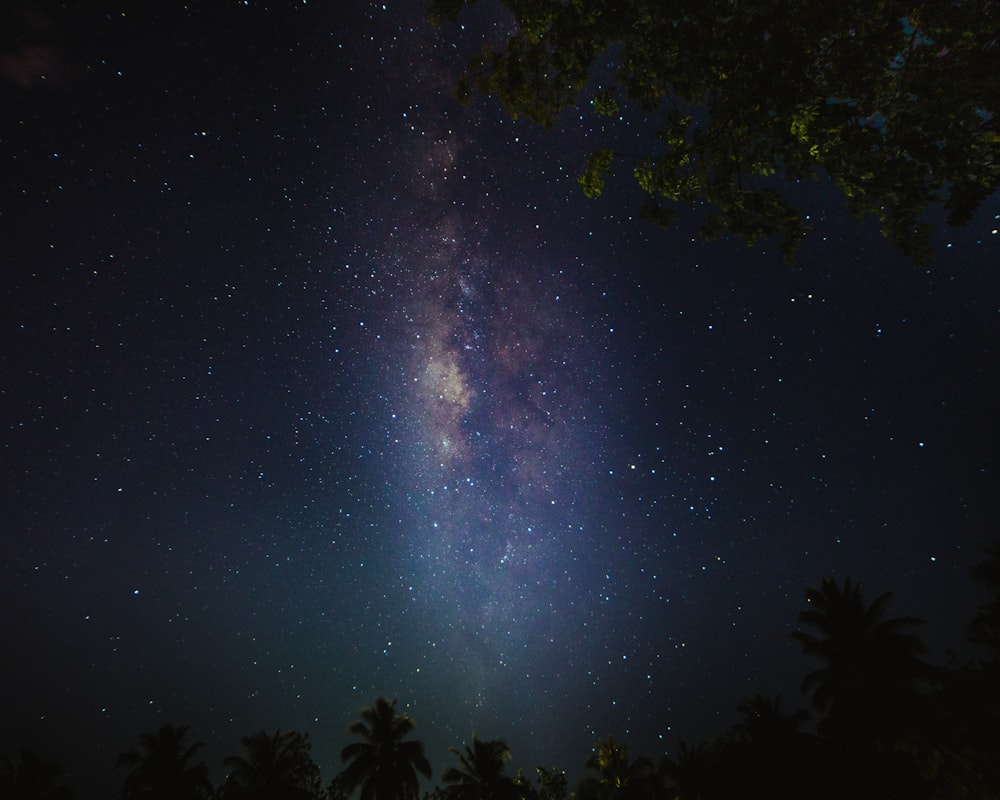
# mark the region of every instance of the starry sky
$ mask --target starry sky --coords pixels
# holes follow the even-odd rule
[[[894,589],[893,613],[924,617],[930,660],[972,656],[962,630],[983,597],[967,575],[996,537],[1000,318],[1000,197],[989,199],[966,229],[940,231],[935,264],[924,270],[904,261],[869,223],[855,223],[826,182],[791,188],[814,228],[791,269],[775,243],[701,242],[693,212],[666,233],[638,219],[639,198],[625,175],[588,201],[575,181],[589,148],[649,134],[569,111],[555,133],[512,121],[489,99],[461,108],[450,94],[465,58],[509,30],[489,3],[458,25],[431,27],[423,2],[268,2],[67,4],[25,0],[5,5],[0,76],[0,238],[3,260],[0,366],[0,635],[0,752],[26,743],[61,761],[86,797],[118,787],[115,756],[164,723],[191,724],[216,777],[244,734],[280,727],[308,732],[326,781],[337,772],[347,725],[380,694],[401,699],[438,775],[470,735],[507,738],[517,766],[558,765],[577,778],[595,739],[610,735],[652,758],[724,731],[745,696],[780,693],[789,709],[803,705],[797,682],[811,667],[789,638],[808,588],[827,576],[860,580],[869,598]]]

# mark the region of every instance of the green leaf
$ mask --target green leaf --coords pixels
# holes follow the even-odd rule
[[[615,156],[611,150],[600,149],[591,153],[585,165],[583,173],[577,179],[583,188],[584,194],[589,198],[596,198],[601,195],[605,186],[605,177],[610,171]]]
[[[618,102],[612,93],[604,91],[596,95],[593,100],[593,106],[596,113],[603,116],[613,117],[620,113],[620,107]]]

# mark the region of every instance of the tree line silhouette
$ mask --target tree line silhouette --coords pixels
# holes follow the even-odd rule
[[[476,735],[461,749],[451,748],[456,762],[440,772],[440,783],[421,800],[720,800],[745,797],[798,798],[927,798],[959,800],[1000,797],[1000,550],[997,546],[972,574],[992,599],[978,608],[966,631],[970,641],[989,650],[984,660],[935,666],[924,660],[925,646],[912,629],[923,621],[910,617],[888,617],[889,592],[866,604],[858,583],[826,579],[806,593],[806,609],[798,615],[802,628],[791,635],[819,665],[801,681],[811,708],[785,712],[780,699],[757,694],[738,705],[739,721],[716,738],[694,745],[682,741],[676,753],[656,761],[644,756],[634,758],[611,736],[597,742],[585,764],[587,773],[570,793],[566,774],[559,769],[538,767],[534,776],[507,772],[512,749],[504,739],[480,740]],[[242,739],[243,754],[225,758],[226,778],[215,788],[188,726],[167,725],[139,737],[137,749],[119,755],[122,800],[410,800],[420,800],[420,778],[431,780],[434,774],[420,741],[411,737],[415,721],[397,708],[397,700],[378,697],[346,731],[356,739],[341,750],[342,770],[326,785],[311,755],[308,735],[291,730],[261,731]],[[0,800],[69,800],[76,795],[58,766],[23,748],[16,758],[0,759]]]

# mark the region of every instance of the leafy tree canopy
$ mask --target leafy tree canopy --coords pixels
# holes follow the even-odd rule
[[[585,104],[611,125],[637,109],[657,132],[646,153],[626,153],[605,147],[592,152],[579,179],[586,196],[600,196],[607,176],[616,167],[627,166],[645,197],[643,212],[654,221],[668,226],[679,205],[704,205],[709,211],[701,232],[708,239],[729,232],[750,244],[779,235],[788,262],[808,230],[802,214],[786,196],[789,184],[827,174],[844,196],[855,217],[875,216],[884,235],[918,264],[931,256],[930,228],[922,219],[929,207],[943,205],[950,225],[963,225],[1000,183],[1000,107],[1000,4],[993,0],[838,0],[501,0],[517,25],[500,46],[487,45],[471,60],[455,91],[464,102],[476,94],[497,96],[511,115],[553,127],[564,109]],[[474,0],[431,0],[432,20],[452,21]]]
[[[540,766],[535,768],[538,787],[537,793],[539,800],[565,800],[568,793],[568,782],[565,772],[555,767],[546,768]]]

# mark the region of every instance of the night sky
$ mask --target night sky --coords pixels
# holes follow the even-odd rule
[[[4,4],[0,64],[0,323],[0,641],[0,753],[25,744],[61,761],[84,794],[117,790],[116,755],[164,723],[191,724],[218,781],[241,736],[278,727],[308,732],[326,782],[339,770],[346,726],[379,695],[400,697],[438,776],[470,734],[508,739],[517,767],[560,766],[577,778],[596,738],[611,735],[651,758],[725,731],[745,696],[781,693],[786,709],[805,705],[797,683],[812,666],[790,638],[807,589],[826,576],[861,580],[868,600],[894,589],[893,614],[923,616],[930,661],[972,657],[963,628],[985,596],[968,577],[997,535],[1000,196],[988,200],[965,230],[941,230],[931,268],[906,263],[870,223],[852,222],[826,182],[793,188],[814,229],[790,268],[775,241],[749,250],[739,241],[701,242],[695,212],[666,233],[637,218],[641,198],[627,174],[588,201],[576,181],[588,149],[650,132],[568,112],[555,133],[512,122],[493,100],[459,107],[450,91],[467,57],[508,30],[492,6],[436,30],[422,2],[334,2],[86,3],[87,11],[26,0]]]

